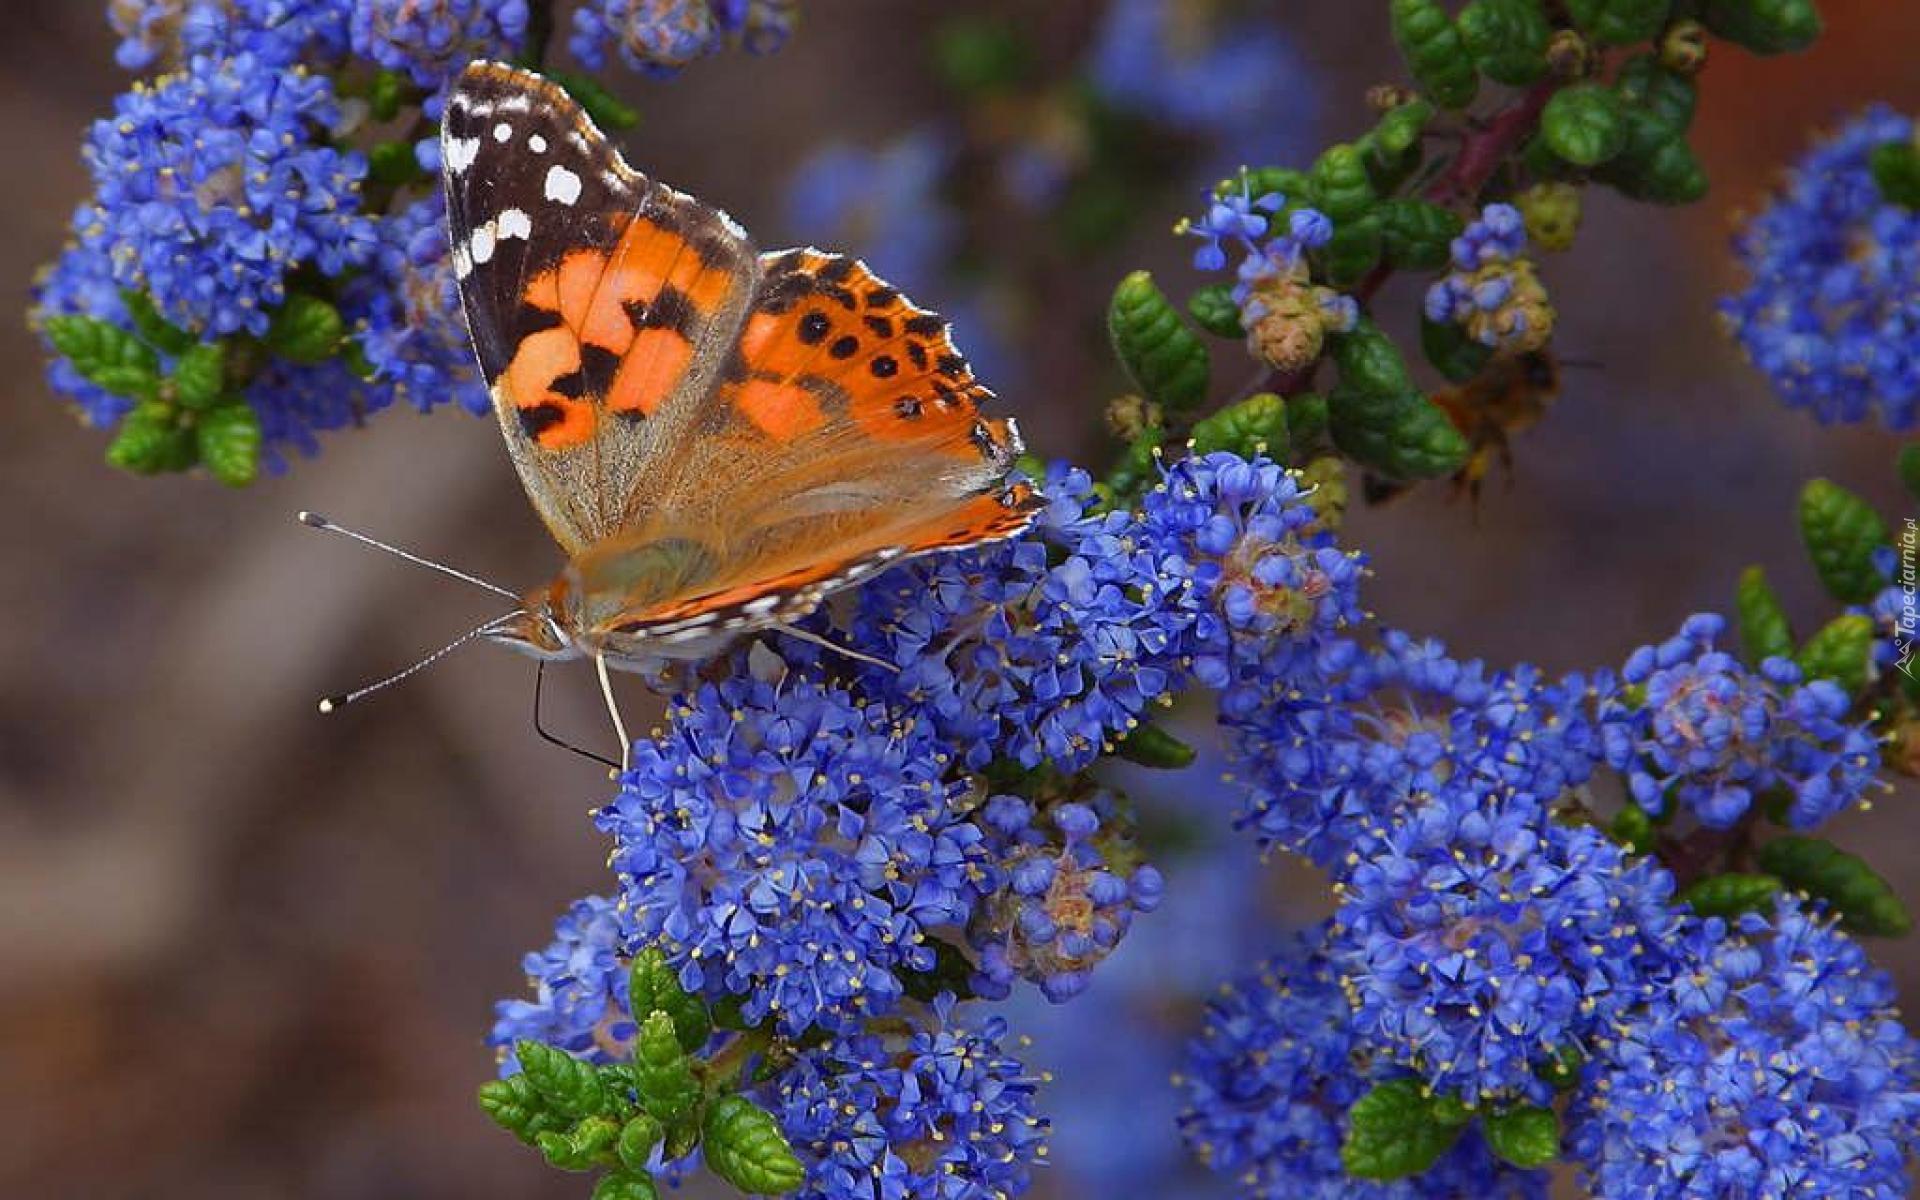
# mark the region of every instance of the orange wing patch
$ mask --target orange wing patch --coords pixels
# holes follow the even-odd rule
[[[992,393],[979,384],[953,343],[943,318],[917,307],[858,260],[811,250],[796,250],[763,256],[764,277],[739,343],[734,383],[727,398],[759,432],[779,442],[816,429],[832,417],[849,420],[867,437],[880,441],[910,442],[974,462],[1011,460],[1016,442],[1005,421],[981,419],[977,409]]]

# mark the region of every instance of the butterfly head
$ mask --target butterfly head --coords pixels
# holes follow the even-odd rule
[[[578,657],[583,651],[569,632],[571,625],[564,603],[563,589],[557,585],[540,590],[527,597],[522,609],[496,624],[487,635],[490,640],[544,661]]]

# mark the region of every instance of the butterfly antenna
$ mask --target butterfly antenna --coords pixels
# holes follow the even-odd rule
[[[574,744],[550,732],[544,725],[541,718],[544,675],[547,664],[546,660],[540,660],[537,665],[533,712],[533,723],[537,735],[551,744],[605,766],[615,771],[620,770],[620,764],[612,759]]]
[[[811,631],[793,626],[777,626],[777,631],[800,640],[812,643],[851,659],[882,668],[896,674],[900,673],[901,668],[897,665],[839,644]]]
[[[341,535],[396,556],[404,560],[487,590],[517,603],[521,598],[510,590],[447,565],[417,555],[336,523],[317,513],[302,511],[297,514],[298,521],[312,528]]]
[[[429,666],[448,654],[477,638],[496,631],[506,622],[523,614],[517,611],[496,617],[464,633],[446,645],[403,669],[376,682],[346,693],[324,698],[317,705],[322,714],[332,713],[373,693],[400,682]]]

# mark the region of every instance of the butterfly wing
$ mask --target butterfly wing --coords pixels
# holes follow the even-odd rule
[[[759,278],[758,256],[749,238],[726,214],[633,171],[565,90],[534,74],[492,62],[466,67],[447,99],[440,144],[454,270],[470,332],[514,464],[535,508],[570,555],[610,538],[635,516],[663,459],[691,436],[751,306]]]
[[[575,561],[591,625],[598,633],[686,638],[777,623],[810,610],[828,593],[903,558],[1011,537],[1027,527],[1043,501],[1030,486],[1007,480],[1021,449],[1014,424],[979,413],[991,393],[977,383],[940,316],[919,308],[857,260],[808,249],[764,255],[759,286],[732,357],[700,423],[703,436],[676,456],[658,505],[619,536]],[[648,569],[667,545],[673,547],[674,572]]]

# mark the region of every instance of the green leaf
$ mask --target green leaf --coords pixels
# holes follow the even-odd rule
[[[740,1095],[730,1095],[718,1099],[708,1108],[703,1125],[702,1152],[707,1165],[720,1177],[749,1195],[779,1195],[797,1188],[806,1175],[773,1116]]]
[[[547,77],[562,87],[588,114],[601,129],[617,131],[631,129],[639,123],[639,112],[621,101],[590,76],[542,68]]]
[[[1233,300],[1230,285],[1218,284],[1199,288],[1188,298],[1187,311],[1204,330],[1222,338],[1239,338],[1244,336],[1239,307]]]
[[[1401,1079],[1379,1084],[1353,1104],[1348,1114],[1348,1130],[1340,1155],[1348,1173],[1360,1179],[1383,1181],[1405,1178],[1427,1170],[1459,1138],[1463,1125],[1437,1120],[1434,1102],[1413,1079]]]
[[[1415,79],[1436,105],[1450,109],[1463,108],[1473,100],[1479,83],[1473,59],[1460,32],[1444,7],[1434,0],[1390,0],[1391,32]]]
[[[633,1116],[622,1128],[615,1146],[616,1153],[622,1163],[636,1171],[646,1171],[653,1150],[664,1138],[664,1131],[659,1121],[647,1113],[642,1112]]]
[[[1626,146],[1627,130],[1622,101],[1612,90],[1601,85],[1588,83],[1571,86],[1557,91],[1546,105],[1541,117],[1541,134],[1550,150],[1566,161],[1580,167],[1593,167],[1618,155]]]
[[[1776,54],[1801,50],[1812,44],[1823,31],[1822,19],[1814,0],[1708,0],[1702,17],[1712,32],[1759,54]]]
[[[158,362],[156,353],[132,333],[109,322],[86,316],[56,316],[45,321],[43,328],[54,347],[88,381],[114,394],[141,400],[152,400],[158,392]]]
[[[1794,641],[1786,614],[1778,596],[1767,579],[1762,568],[1756,565],[1746,569],[1740,576],[1736,598],[1739,634],[1748,661],[1756,665],[1771,657],[1792,657]]]
[[[1697,105],[1698,89],[1692,80],[1662,66],[1656,56],[1648,54],[1637,56],[1624,65],[1614,83],[1615,91],[1626,104],[1639,107],[1657,116],[1673,130],[1683,132],[1690,126]]]
[[[316,364],[329,360],[339,351],[346,332],[346,323],[337,308],[322,298],[295,292],[272,317],[264,342],[281,357],[299,364]]]
[[[1393,108],[1383,114],[1370,135],[1373,145],[1378,152],[1391,158],[1397,158],[1419,145],[1423,131],[1435,114],[1435,105],[1423,99],[1417,98]],[[1528,4],[1534,0],[1518,0]]]
[[[1341,224],[1336,224],[1330,241],[1316,252],[1325,280],[1337,288],[1349,288],[1367,275],[1381,260],[1384,247],[1382,224],[1378,214],[1369,212]]]
[[[1115,748],[1120,757],[1134,763],[1156,769],[1180,769],[1190,765],[1198,755],[1195,749],[1159,726],[1151,723],[1144,723],[1135,727]]]
[[[1203,343],[1191,332],[1146,271],[1138,271],[1126,276],[1113,293],[1108,320],[1109,331],[1117,356],[1136,386],[1148,397],[1170,412],[1188,411],[1204,398],[1209,378],[1209,356]]]
[[[1451,322],[1434,322],[1423,316],[1421,326],[1421,345],[1427,360],[1450,382],[1461,383],[1479,374],[1493,356],[1492,349],[1474,340],[1461,325]]]
[[[665,1012],[655,1011],[641,1019],[632,1067],[639,1099],[645,1110],[669,1127],[693,1113],[701,1097],[701,1088],[679,1043],[672,1018]]]
[[[565,1051],[537,1041],[522,1039],[514,1043],[514,1053],[530,1086],[547,1107],[564,1116],[578,1118],[604,1111],[608,1098],[595,1068]]]
[[[1453,474],[1464,465],[1471,447],[1443,412],[1417,391],[1387,395],[1367,394],[1342,383],[1329,394],[1328,405],[1331,431],[1335,444],[1348,456],[1390,478],[1401,480],[1437,478]]]
[[[1351,143],[1337,143],[1324,151],[1316,161],[1311,174],[1321,211],[1335,224],[1336,234],[1342,224],[1353,220],[1367,211],[1377,198],[1361,148]]]
[[[1568,1092],[1578,1085],[1586,1058],[1577,1048],[1563,1045],[1548,1058],[1535,1066],[1534,1073],[1557,1092]]]
[[[1831,595],[1843,603],[1862,604],[1871,601],[1884,584],[1872,561],[1876,550],[1892,541],[1887,526],[1871,505],[1854,493],[1826,479],[1815,478],[1806,484],[1800,496],[1798,516],[1802,538],[1816,571]]]
[[[1911,496],[1920,500],[1920,442],[1914,442],[1904,447],[1898,456],[1897,469],[1903,484]]]
[[[1627,138],[1625,148],[1614,158],[1595,171],[1595,177],[1630,198],[1663,205],[1689,204],[1704,195],[1709,187],[1706,172],[1682,133],[1646,107],[1626,106],[1625,111]]]
[[[1149,429],[1128,445],[1107,475],[1102,485],[1109,498],[1125,505],[1159,479],[1157,452],[1165,432],[1158,428]]]
[[[242,487],[254,481],[259,473],[262,432],[257,414],[244,400],[210,409],[200,415],[194,433],[198,456],[217,480],[230,487]]]
[[[594,1187],[590,1200],[659,1200],[658,1188],[651,1175],[641,1166],[628,1170],[611,1172],[601,1178]]]
[[[1513,86],[1527,86],[1544,76],[1548,68],[1546,50],[1553,29],[1540,0],[1476,0],[1461,11],[1456,20],[1466,46],[1482,74],[1498,82]]]
[[[1831,679],[1852,695],[1857,695],[1864,689],[1871,675],[1871,659],[1876,633],[1871,616],[1863,613],[1851,613],[1836,617],[1808,638],[1794,657],[1808,679]]]
[[[1668,18],[1672,0],[1567,0],[1566,7],[1577,24],[1600,41],[1615,45],[1625,45],[1648,40],[1656,36]]]
[[[966,18],[953,21],[938,31],[934,44],[935,67],[949,85],[968,95],[981,96],[1004,91],[1020,84],[1030,74],[1033,57],[1031,47],[1011,24],[990,18]]]
[[[1286,400],[1286,419],[1291,449],[1298,450],[1316,443],[1327,435],[1330,421],[1327,402],[1324,396],[1314,393],[1302,393]]]
[[[1870,156],[1871,172],[1882,197],[1889,202],[1911,209],[1920,209],[1920,146],[1911,141],[1888,143],[1875,147]]]
[[[172,399],[184,408],[195,410],[206,409],[219,400],[225,389],[227,352],[224,342],[194,344],[178,357],[170,377]]]
[[[147,402],[139,405],[124,418],[106,452],[107,461],[113,466],[137,474],[154,474],[187,470],[198,460],[193,431],[183,423],[172,407],[156,402]]]
[[[1387,261],[1399,269],[1417,271],[1437,270],[1449,263],[1451,242],[1465,230],[1464,218],[1448,209],[1418,199],[1396,198],[1382,202],[1375,210],[1381,222],[1382,245]]]
[[[1282,463],[1288,458],[1289,448],[1286,404],[1278,395],[1261,392],[1196,423],[1192,434],[1193,448],[1196,453],[1208,453],[1226,449],[1247,458],[1262,454]]]
[[[612,1148],[619,1135],[620,1127],[615,1121],[603,1116],[590,1116],[579,1121],[569,1132],[543,1132],[535,1136],[534,1143],[551,1165],[562,1170],[581,1171],[610,1164],[613,1158]]]
[[[1330,340],[1332,356],[1339,370],[1342,382],[1362,392],[1378,395],[1392,395],[1411,390],[1414,382],[1394,341],[1369,320],[1363,318],[1351,332],[1333,335]]]
[[[686,991],[659,948],[649,946],[640,951],[633,959],[629,967],[630,1011],[637,1022],[643,1021],[653,1012],[665,1012],[671,1020],[679,1046],[688,1054],[697,1053],[705,1044],[713,1029],[710,1013],[704,1003]]]
[[[551,1113],[522,1073],[504,1079],[488,1081],[478,1089],[478,1101],[481,1108],[495,1122],[530,1146],[538,1134],[555,1129],[565,1121]]]
[[[124,289],[119,293],[138,338],[163,353],[178,356],[198,341],[191,333],[174,325],[161,315],[151,298],[146,293],[131,289]]]
[[[1757,864],[1794,889],[1828,902],[1840,916],[1843,927],[1854,933],[1872,936],[1900,936],[1910,931],[1912,919],[1890,885],[1864,861],[1823,839],[1789,834],[1764,843],[1756,853]]]
[[[1522,1169],[1537,1169],[1553,1163],[1559,1156],[1560,1130],[1558,1117],[1552,1109],[1536,1106],[1522,1106],[1487,1115],[1483,1120],[1482,1127],[1489,1147],[1496,1156]]]
[[[1615,817],[1609,827],[1609,835],[1617,842],[1636,853],[1643,854],[1648,853],[1657,841],[1658,831],[1652,817],[1636,803],[1629,802]]]
[[[1680,892],[1677,899],[1702,916],[1735,917],[1743,913],[1770,909],[1782,883],[1777,877],[1767,874],[1729,872],[1700,879]]]

